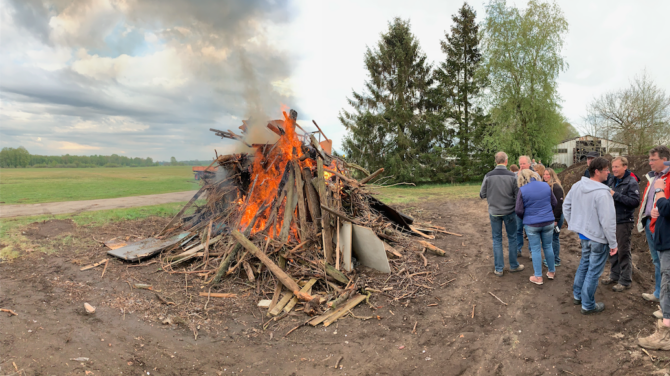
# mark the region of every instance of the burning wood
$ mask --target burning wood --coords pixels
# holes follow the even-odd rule
[[[319,321],[329,324],[346,313],[370,295],[356,295],[357,291],[366,294],[354,270],[350,268],[352,254],[365,263],[367,249],[356,249],[357,244],[372,244],[359,241],[365,232],[378,244],[385,264],[387,254],[399,288],[384,289],[386,295],[397,292],[395,299],[410,297],[425,285],[414,282],[412,276],[427,275],[416,271],[426,268],[420,251],[426,248],[442,256],[446,252],[423,240],[413,240],[412,236],[434,238],[412,227],[414,220],[375,199],[368,184],[382,173],[383,168],[371,174],[366,170],[331,154],[309,132],[296,133],[297,112],[292,111],[281,120],[271,120],[263,130],[272,138],[280,137],[275,143],[248,143],[245,139],[251,130],[247,122],[241,127],[243,136],[230,131],[211,129],[217,136],[237,140],[252,148],[252,152],[217,156],[214,162],[218,167],[215,177],[203,178],[200,191],[160,234],[164,240],[185,233],[162,252],[163,270],[174,273],[173,267],[186,268],[186,272],[208,271],[201,276],[213,287],[224,278],[243,277],[256,284],[256,291],[275,281],[274,295],[268,306],[271,313],[289,312],[295,304],[306,304],[299,310],[318,315],[331,306],[338,309]],[[195,213],[185,216],[186,207],[193,206],[199,196],[206,196],[206,204],[196,207]],[[352,223],[362,228],[357,241],[352,242]],[[368,175],[361,181],[352,178],[352,168]],[[207,297],[228,296],[220,293],[206,293]],[[338,270],[344,264],[350,272]],[[282,287],[287,290],[281,303]],[[414,293],[409,292],[409,284],[415,287]],[[346,226],[350,226],[348,231],[339,231]]]

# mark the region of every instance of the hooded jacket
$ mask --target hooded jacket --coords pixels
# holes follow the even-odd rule
[[[626,170],[621,180],[612,175],[608,180],[607,184],[611,190],[615,192],[613,196],[616,213],[616,222],[617,224],[634,222],[634,211],[639,206],[640,202],[639,186],[629,170]]]
[[[596,182],[583,176],[582,179],[571,188],[566,197],[563,204],[563,212],[565,219],[568,223],[568,229],[581,234],[593,241],[603,244],[609,244],[609,248],[613,249],[618,247],[616,236],[616,213],[614,203],[609,189],[607,185]]]

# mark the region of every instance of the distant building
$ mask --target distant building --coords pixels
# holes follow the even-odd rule
[[[567,139],[558,144],[554,150],[554,154],[552,164],[562,164],[568,166],[586,160],[586,154],[592,151],[598,152],[602,156],[609,154],[614,157],[628,154],[628,146],[611,140],[586,135],[584,136]]]
[[[215,174],[217,170],[218,166],[213,166],[208,168],[203,166],[195,166],[191,169],[194,174],[194,179],[197,180],[201,180],[207,174]]]

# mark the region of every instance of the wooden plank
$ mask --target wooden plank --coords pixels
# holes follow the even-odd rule
[[[316,326],[321,323],[327,319],[335,313],[336,313],[336,310],[331,310],[321,315],[316,317],[308,322],[311,326]]]
[[[171,261],[175,261],[194,254],[204,249],[207,243],[204,243],[190,249],[189,250],[182,253],[174,256],[170,256],[166,257],[166,260]],[[216,242],[222,238],[222,234],[211,239],[210,238],[208,244],[212,244]]]
[[[311,294],[312,287],[317,281],[317,279],[310,279],[303,287],[300,292]],[[298,299],[294,296],[284,308],[284,312],[289,313],[298,302]]]
[[[307,198],[308,209],[309,209],[312,220],[315,225],[317,233],[321,228],[321,212],[319,199],[313,184],[312,174],[310,168],[305,168],[301,171],[303,171],[304,184],[306,192]]]
[[[304,187],[304,183],[302,177],[302,172],[300,167],[297,161],[293,159],[292,163],[293,162],[296,190],[298,198],[298,209],[300,228],[300,240],[304,241],[308,236],[309,230],[307,222],[307,218],[305,204]]]
[[[286,202],[283,219],[282,225],[279,236],[279,241],[284,245],[288,240],[289,233],[294,211],[297,204],[297,196],[295,186],[294,172],[292,168],[290,169],[288,181],[286,185]]]
[[[245,248],[262,262],[282,283],[285,286],[297,296],[300,301],[309,301],[313,298],[308,294],[300,292],[300,288],[297,283],[261,251],[249,240],[243,235],[236,230],[232,230],[231,235]]]
[[[386,252],[396,257],[401,258],[402,258],[402,254],[401,254],[393,247],[387,243],[385,242],[383,242],[384,247]]]
[[[237,296],[237,294],[231,293],[215,293],[201,292],[200,291],[199,296],[204,297],[227,298],[236,298]]]
[[[209,253],[209,247],[211,238],[212,224],[212,220],[210,220],[209,223],[207,232],[207,236],[205,244],[204,251],[203,261],[206,265],[208,263]]]
[[[330,225],[330,215],[326,212],[322,212],[322,231],[324,251],[324,255],[326,262],[333,264],[334,258],[332,235],[332,229]],[[316,181],[318,188],[319,199],[322,208],[328,205],[326,188],[325,184],[323,159],[317,158],[317,172],[318,176]]]
[[[273,309],[279,301],[281,295],[281,291],[283,286],[279,281],[276,285],[273,296],[272,300],[269,307],[268,306],[268,311],[267,315],[269,318],[270,314],[269,311]],[[278,261],[278,266],[283,270],[285,269],[286,259],[280,255]]]
[[[327,263],[325,263],[326,274],[330,276],[339,282],[345,284],[345,285],[349,283],[349,279],[341,272],[331,265]],[[321,262],[323,266],[323,261],[321,261]]]
[[[364,300],[365,300],[367,296],[358,294],[352,298],[343,306],[339,309],[332,315],[327,318],[324,322],[324,326],[327,327],[347,313],[347,312],[355,307],[359,304]]]
[[[289,292],[285,294],[284,295],[278,303],[270,310],[269,315],[273,316],[277,316],[293,297],[295,295],[291,292]]]
[[[251,283],[255,282],[255,277],[253,271],[251,267],[247,261],[241,261],[246,272],[248,278]]]

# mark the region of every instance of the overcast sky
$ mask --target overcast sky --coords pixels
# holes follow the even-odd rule
[[[60,155],[120,154],[165,160],[212,159],[215,148],[220,154],[233,150],[233,142],[215,138],[208,128],[236,129],[244,118],[280,118],[282,105],[298,110],[300,123],[307,126],[314,118],[338,148],[346,132],[336,119],[353,90],[360,91],[367,76],[362,62],[366,46],[374,47],[392,17],[408,18],[424,52],[434,64],[445,58],[438,45],[463,1],[368,1],[248,0],[232,2],[209,0],[0,0],[0,147],[24,146],[33,154]],[[658,85],[670,93],[670,48],[670,23],[665,19],[670,12],[670,1],[559,1],[570,29],[564,53],[570,66],[558,79],[564,114],[578,128],[587,104],[595,96],[627,86],[630,79],[645,69]],[[484,1],[471,1],[480,23],[485,17]],[[507,2],[522,7],[526,1]]]

